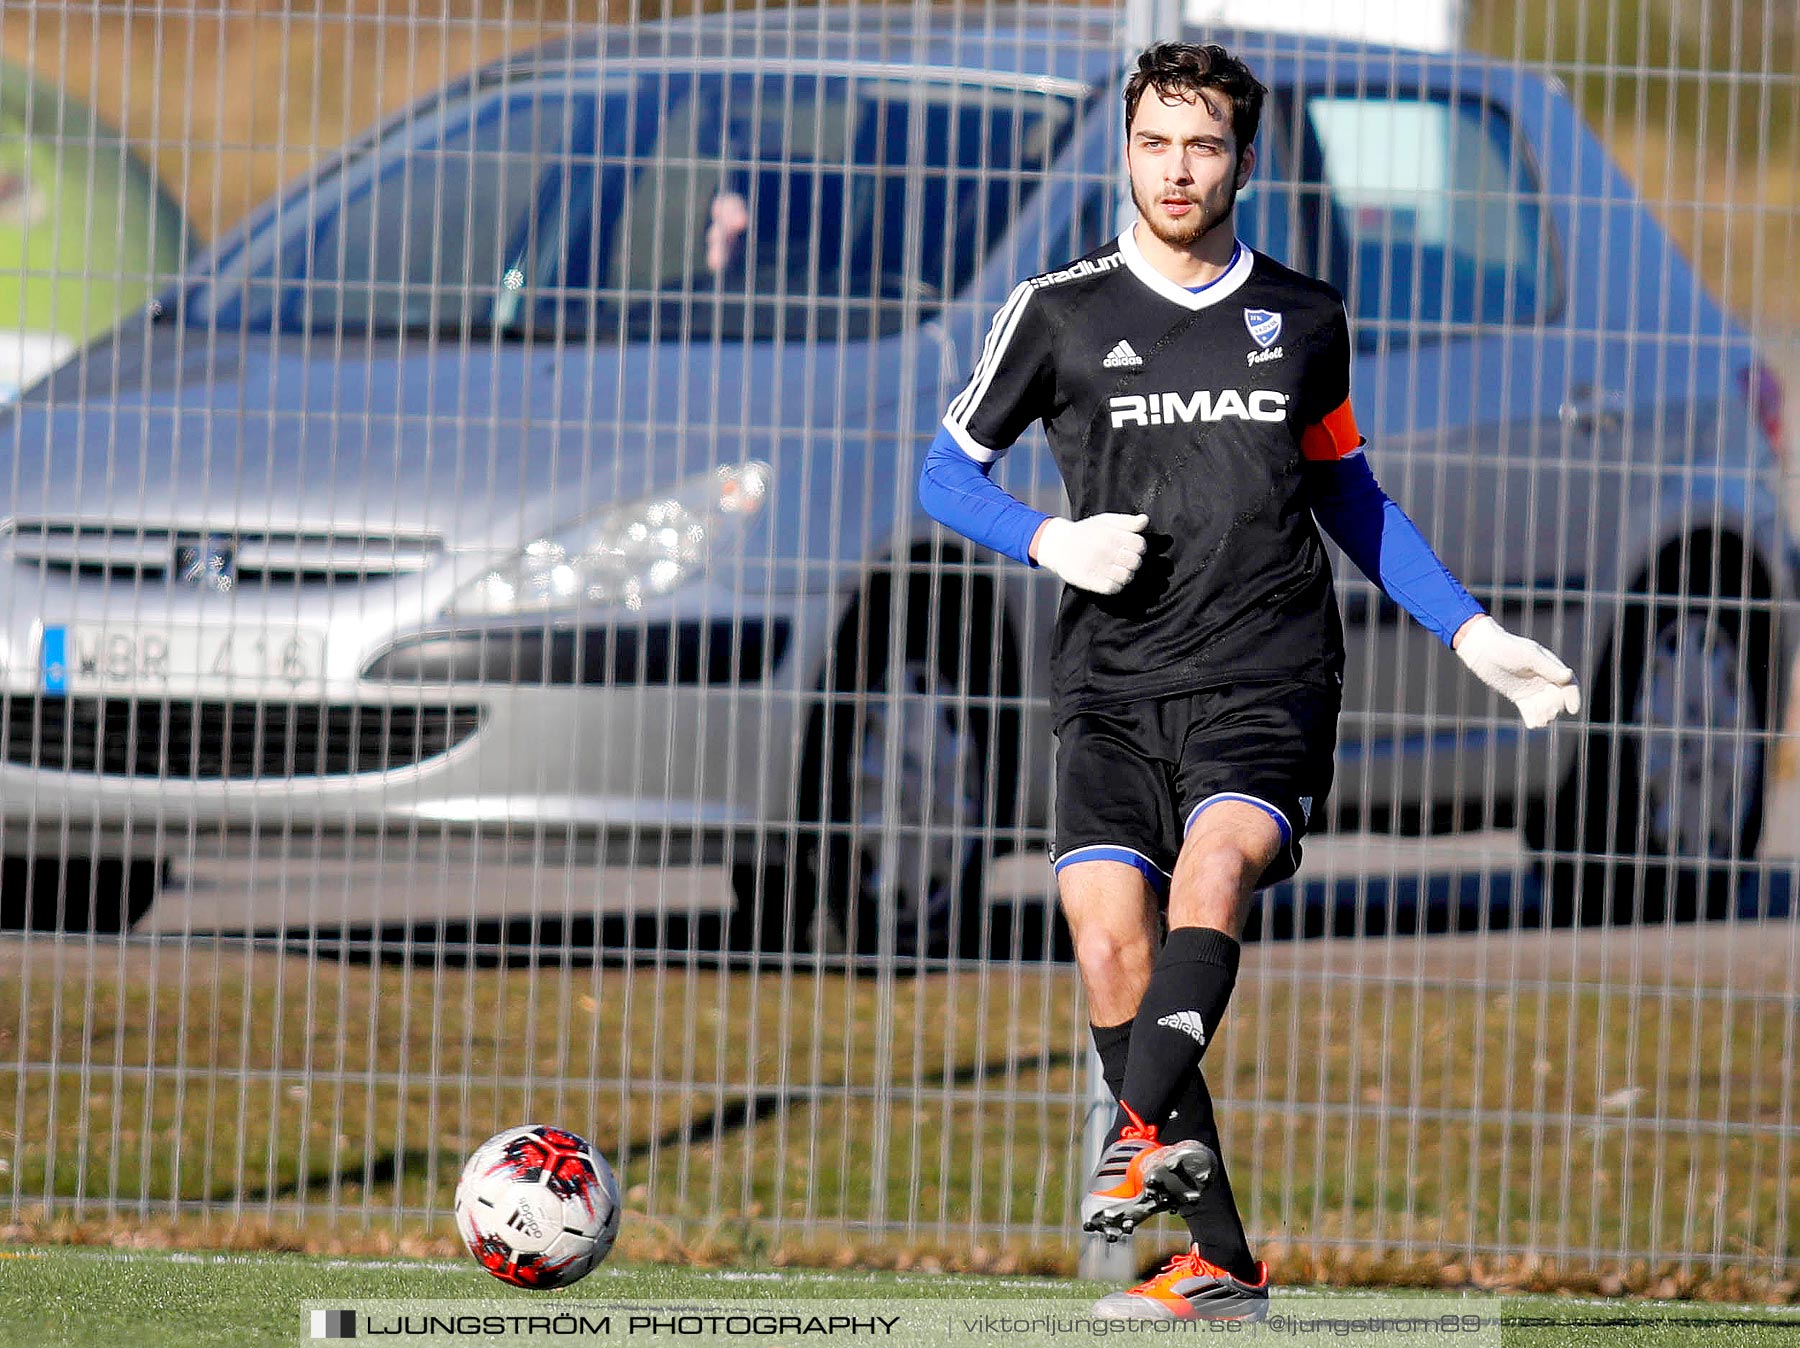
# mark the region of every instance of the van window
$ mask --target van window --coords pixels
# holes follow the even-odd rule
[[[1549,260],[1548,226],[1528,167],[1503,112],[1477,99],[1364,96],[1313,96],[1307,102],[1307,120],[1318,154],[1327,208],[1321,221],[1327,278],[1344,293],[1351,318],[1365,324],[1470,325],[1529,322],[1553,309],[1556,299]]]

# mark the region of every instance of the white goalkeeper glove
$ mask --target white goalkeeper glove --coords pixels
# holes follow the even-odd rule
[[[1572,670],[1546,648],[1532,640],[1509,632],[1490,616],[1482,615],[1466,623],[1455,646],[1455,653],[1470,670],[1489,687],[1515,702],[1528,728],[1544,727],[1564,713],[1576,714],[1581,706],[1580,692]]]
[[[1048,518],[1038,532],[1032,549],[1037,563],[1074,587],[1105,595],[1117,594],[1132,578],[1145,556],[1147,516],[1102,513],[1077,521],[1056,517]]]

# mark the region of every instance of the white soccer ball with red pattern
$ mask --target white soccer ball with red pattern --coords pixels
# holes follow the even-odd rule
[[[557,1288],[576,1282],[607,1256],[617,1235],[619,1220],[618,1184],[608,1163],[591,1144],[571,1132],[541,1124],[508,1129],[487,1140],[469,1157],[456,1190],[454,1207],[459,1233],[472,1254],[489,1273],[507,1283],[528,1288]]]

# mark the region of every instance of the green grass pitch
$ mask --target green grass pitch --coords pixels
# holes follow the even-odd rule
[[[724,1272],[657,1266],[606,1266],[565,1293],[527,1293],[504,1287],[464,1261],[330,1258],[300,1255],[146,1252],[70,1247],[0,1247],[0,1343],[16,1348],[126,1345],[130,1348],[250,1348],[308,1343],[301,1303],[369,1299],[487,1300],[533,1310],[549,1309],[570,1298],[587,1303],[676,1298],[696,1300],[888,1299],[1005,1303],[1024,1308],[1091,1297],[1104,1290],[1097,1285],[1063,1280],[776,1270]],[[1793,1348],[1800,1344],[1800,1309],[1626,1300],[1604,1301],[1518,1295],[1502,1301],[1503,1343],[1558,1348],[1605,1344]],[[1281,1288],[1277,1303],[1298,1309],[1329,1295],[1346,1304],[1408,1297],[1408,1293]],[[944,1344],[970,1342],[967,1337],[945,1330]],[[1365,1335],[1333,1341],[1375,1343]]]

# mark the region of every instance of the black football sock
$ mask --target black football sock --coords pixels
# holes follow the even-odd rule
[[[1228,1175],[1210,1093],[1200,1072],[1194,1071],[1177,1097],[1160,1140],[1167,1142],[1192,1138],[1206,1144],[1220,1160],[1212,1180],[1203,1189],[1199,1206],[1186,1217],[1190,1235],[1204,1258],[1249,1284],[1257,1281],[1256,1262],[1249,1248]]]
[[[1126,1073],[1132,1022],[1127,1021],[1117,1026],[1101,1026],[1090,1023],[1090,1029],[1097,1054],[1100,1059],[1103,1079],[1116,1104],[1121,1094]],[[1112,1119],[1101,1149],[1102,1153],[1118,1139],[1128,1120],[1122,1108],[1115,1107]]]
[[[1196,1075],[1205,1046],[1212,1040],[1230,999],[1239,965],[1240,949],[1238,941],[1215,928],[1183,927],[1169,931],[1132,1026],[1121,1104],[1144,1123],[1160,1127],[1190,1076]]]
[[[1116,1104],[1121,1093],[1125,1076],[1132,1025],[1129,1020],[1117,1026],[1101,1026],[1090,1023],[1090,1030],[1097,1055],[1100,1059],[1103,1079]],[[1123,1111],[1115,1107],[1111,1125],[1103,1143],[1102,1152],[1118,1139],[1125,1121]]]

